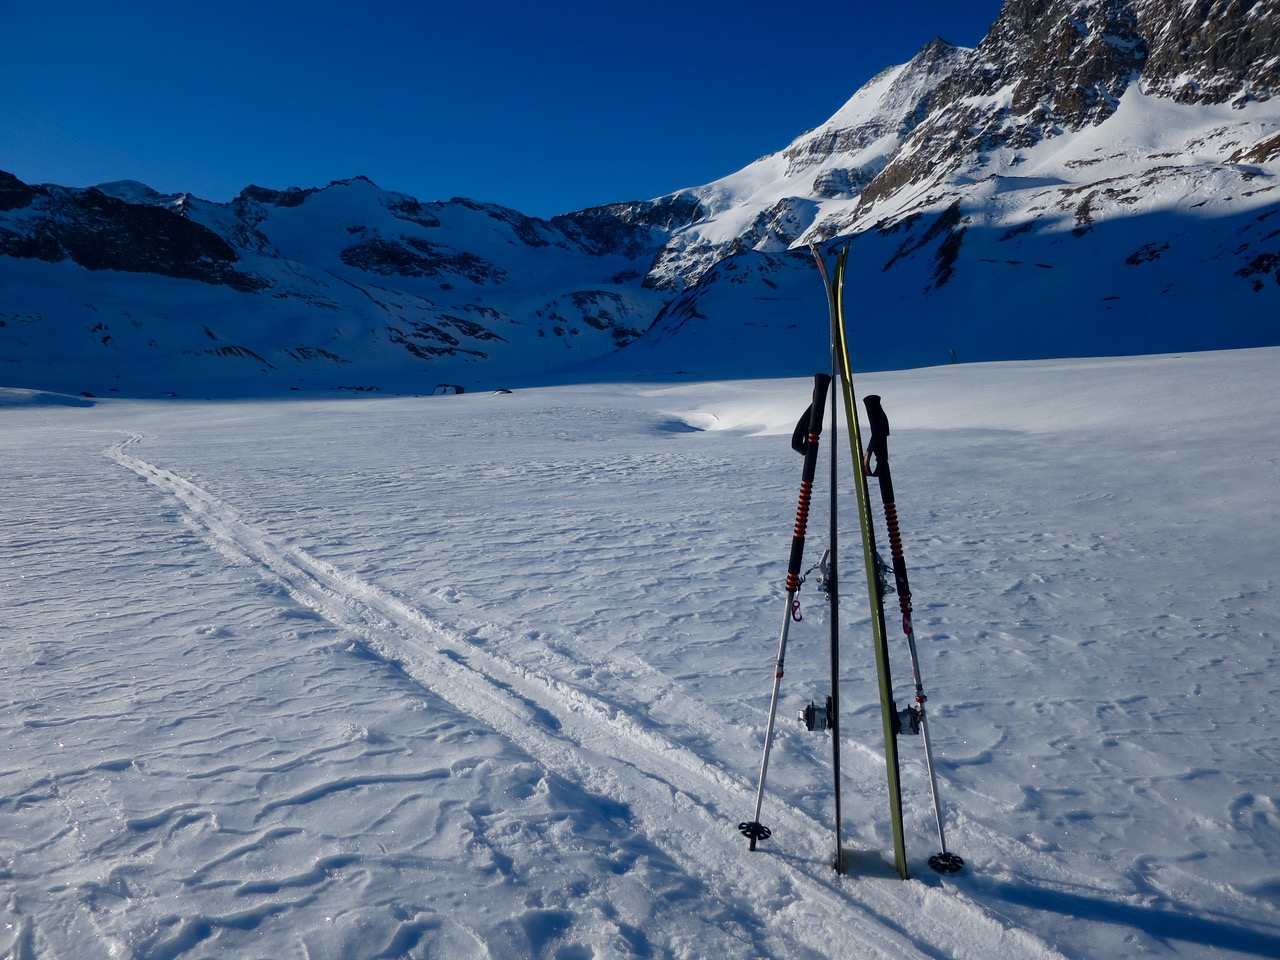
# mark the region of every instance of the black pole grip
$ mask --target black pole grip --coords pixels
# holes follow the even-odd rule
[[[871,436],[866,449],[864,464],[866,474],[878,479],[884,510],[898,598],[904,619],[904,630],[910,634],[911,595],[901,537],[887,447],[887,440],[890,433],[888,419],[881,404],[881,398],[876,395],[866,395],[863,401],[867,411]]]
[[[828,374],[815,374],[815,383],[812,402],[798,421],[792,436],[791,444],[794,451],[803,455],[807,453],[809,435],[820,435],[823,425],[825,402],[831,379]]]
[[[792,440],[793,448],[805,456],[786,584],[787,593],[796,593],[800,587],[800,575],[813,482],[816,470],[826,398],[831,379],[830,374],[820,373],[815,375],[815,381],[812,402],[805,415],[798,424]],[[802,438],[801,433],[806,427],[807,431]]]
[[[870,431],[870,438],[865,449],[864,464],[868,476],[879,477],[882,465],[887,472],[888,459],[887,442],[890,431],[888,420],[881,404],[881,398],[877,395],[866,395],[863,400],[868,416]]]

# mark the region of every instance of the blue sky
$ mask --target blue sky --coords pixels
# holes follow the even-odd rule
[[[647,2],[396,3],[383,0],[222,2],[12,0],[0,39],[0,167],[28,182],[83,186],[118,179],[137,179],[159,189],[226,202],[249,183],[275,188],[316,186],[358,175],[425,201],[460,196],[504,204],[531,215],[549,216],[601,203],[658,196],[729,174],[825,120],[880,69],[906,61],[935,35],[961,45],[976,45],[1000,11],[1001,0],[922,0],[918,2]]]

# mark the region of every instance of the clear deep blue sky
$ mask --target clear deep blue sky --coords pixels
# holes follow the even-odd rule
[[[28,182],[83,186],[118,179],[137,179],[159,190],[226,202],[250,182],[267,187],[316,186],[363,173],[383,187],[429,200],[463,196],[508,205],[530,215],[548,216],[606,202],[653,197],[716,179],[780,148],[833,113],[880,69],[906,61],[935,35],[960,45],[976,45],[998,15],[1002,0],[705,2],[701,0],[420,2],[376,0],[259,0],[255,3],[192,0],[13,0],[0,19],[0,167]]]

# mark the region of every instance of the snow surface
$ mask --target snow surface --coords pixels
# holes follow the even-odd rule
[[[103,401],[89,407],[29,391],[1,391],[0,688],[0,953],[10,958],[381,957],[983,958],[1272,957],[1280,955],[1280,751],[1277,566],[1280,402],[1273,384],[1280,348],[1183,356],[969,365],[866,375],[854,386],[883,395],[950,848],[969,862],[962,874],[937,876],[924,863],[937,846],[919,740],[901,738],[911,882],[891,877],[880,728],[850,492],[842,488],[844,825],[850,875],[834,876],[829,741],[793,719],[826,686],[828,610],[815,586],[802,590],[804,621],[794,624],[763,818],[775,835],[752,855],[735,827],[752,812],[800,466],[787,437],[811,390],[807,380],[559,387],[449,397],[278,402]],[[823,547],[828,493],[820,479],[807,559]],[[908,699],[905,643],[893,632],[897,698]],[[847,486],[847,443],[826,435],[821,479],[833,446]]]

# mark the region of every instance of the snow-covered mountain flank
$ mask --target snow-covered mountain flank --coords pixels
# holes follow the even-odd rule
[[[130,181],[81,190],[0,179],[0,382],[66,391],[126,393],[367,389],[422,391],[444,381],[469,387],[603,374],[710,377],[805,373],[826,350],[826,303],[807,245],[851,245],[847,298],[859,368],[884,368],[966,360],[1190,350],[1280,344],[1280,0],[1008,0],[986,38],[973,50],[933,40],[914,58],[871,79],[826,123],[727,177],[654,200],[611,205],[543,220],[472,200],[424,203],[355,177],[317,190],[248,188],[228,205],[157,193]]]

